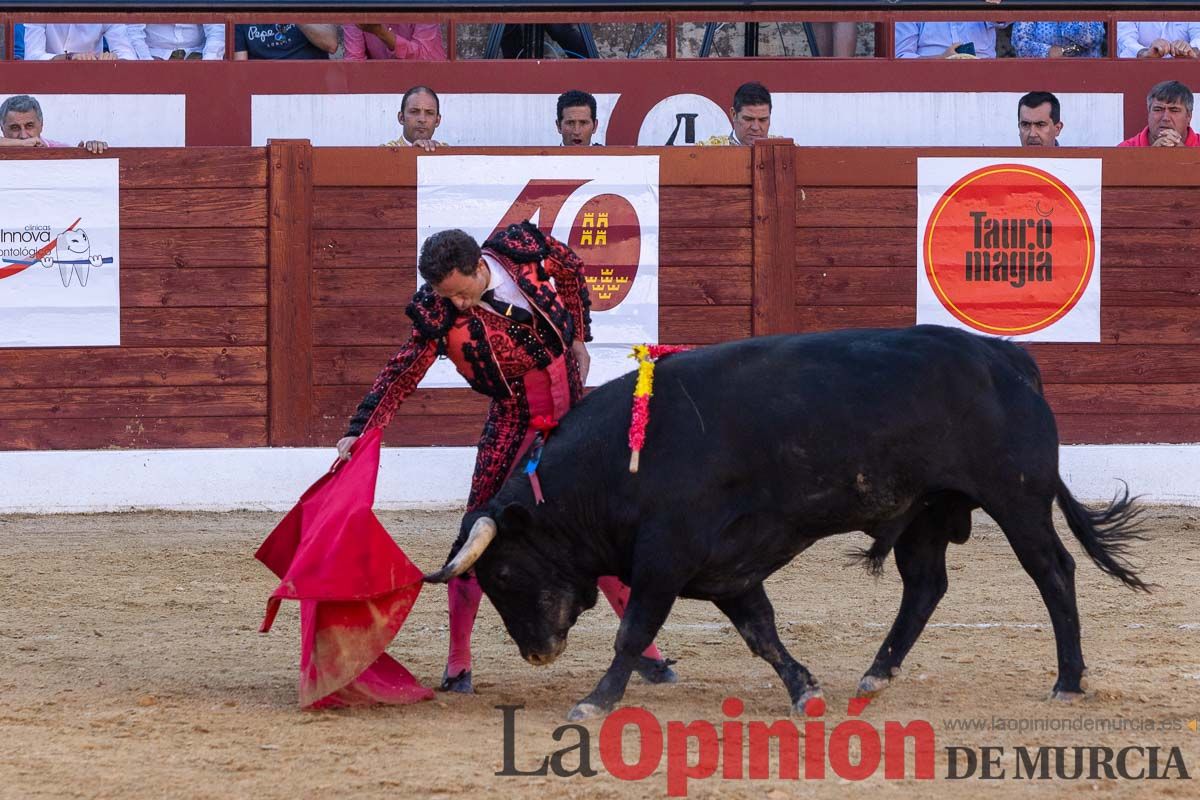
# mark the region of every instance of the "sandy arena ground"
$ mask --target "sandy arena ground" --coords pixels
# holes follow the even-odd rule
[[[610,659],[615,620],[606,605],[584,614],[563,657],[551,667],[533,668],[520,659],[494,611],[485,602],[475,634],[476,696],[445,696],[414,706],[312,713],[297,710],[298,611],[287,604],[269,636],[256,633],[274,578],[250,555],[281,514],[138,514],[0,518],[5,557],[0,570],[0,797],[92,798],[543,797],[644,798],[666,795],[665,763],[644,782],[622,782],[605,771],[598,755],[599,721],[588,723],[595,778],[497,777],[503,761],[501,704],[526,704],[517,721],[516,765],[525,770],[559,746],[551,737],[572,704],[589,691]],[[852,786],[832,775],[823,781],[702,780],[690,783],[691,798],[782,798],[837,793],[892,797],[1155,794],[1181,798],[1200,796],[1200,734],[1186,727],[1200,712],[1200,508],[1149,508],[1150,540],[1137,545],[1136,560],[1159,589],[1150,597],[1128,591],[1090,565],[1072,538],[1091,692],[1073,705],[1045,700],[1054,679],[1054,643],[1045,607],[996,527],[980,516],[970,543],[950,548],[950,591],[907,661],[905,672],[863,715],[870,721],[928,719],[937,733],[936,781],[889,781],[881,773]],[[829,729],[846,718],[846,701],[890,625],[901,594],[892,560],[879,580],[847,564],[846,552],[865,541],[856,534],[822,542],[774,577],[768,585],[787,646],[824,683]],[[631,682],[625,703],[645,706],[661,720],[723,720],[721,701],[731,695],[746,701],[744,720],[786,718],[787,695],[767,663],[754,659],[724,618],[707,603],[682,601],[658,640],[682,677],[674,688]],[[1017,745],[1179,745],[1192,781],[946,781],[945,746],[1005,746],[1010,779]],[[447,637],[444,589],[428,587],[390,651],[428,684],[440,677]],[[440,565],[458,516],[447,512],[382,513],[381,517],[412,559],[427,569]],[[1040,732],[949,730],[950,719],[1152,719],[1166,731]]]

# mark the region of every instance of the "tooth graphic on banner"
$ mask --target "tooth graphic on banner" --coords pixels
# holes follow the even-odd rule
[[[89,275],[92,258],[89,238],[85,230],[81,228],[65,230],[57,238],[54,259],[57,263],[64,287],[70,285],[72,273],[77,277],[81,286],[86,286]]]

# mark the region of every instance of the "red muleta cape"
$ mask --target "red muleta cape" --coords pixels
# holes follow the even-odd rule
[[[300,706],[316,708],[373,703],[410,703],[431,698],[434,692],[420,684],[412,674],[384,651],[407,617],[422,587],[422,574],[395,543],[372,511],[380,456],[381,428],[366,432],[355,444],[352,458],[314,483],[262,544],[254,556],[280,577],[281,583],[269,599],[261,631],[269,631],[283,598],[300,601],[301,621]]]

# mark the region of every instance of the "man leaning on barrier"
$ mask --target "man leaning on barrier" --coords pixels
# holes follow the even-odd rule
[[[0,139],[0,146],[11,147],[45,147],[60,148],[71,146],[64,143],[53,141],[42,136],[43,124],[43,113],[39,102],[30,95],[17,95],[8,98],[0,106],[0,123],[3,135]],[[77,146],[97,155],[103,153],[108,147],[106,142],[98,140],[80,141]]]
[[[430,153],[440,147],[446,147],[445,143],[433,139],[434,134],[441,122],[440,101],[437,95],[431,88],[424,86],[413,86],[405,93],[397,117],[402,127],[402,136],[384,144],[389,147],[418,147]]]
[[[130,40],[139,60],[147,61],[162,60],[223,60],[225,55],[225,26],[221,24],[131,24],[127,26]]]
[[[235,24],[234,45],[234,60],[327,60],[339,47],[338,26],[329,24]]]
[[[1123,58],[1200,58],[1200,22],[1187,21],[1183,22],[1117,22],[1118,57]]]
[[[128,26],[123,24],[46,24],[26,23],[24,27],[23,56],[25,60],[34,61],[60,60],[95,61],[112,60],[137,60],[137,56],[129,37]]]

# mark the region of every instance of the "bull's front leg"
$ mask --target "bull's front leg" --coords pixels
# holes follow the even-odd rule
[[[754,587],[736,596],[715,601],[716,605],[733,623],[752,652],[769,663],[781,678],[788,690],[793,711],[798,714],[803,713],[807,701],[821,696],[821,690],[816,680],[809,671],[790,654],[779,639],[773,607],[760,582]]]
[[[636,667],[643,652],[654,640],[670,612],[676,596],[675,592],[663,592],[661,587],[651,590],[642,590],[635,584],[631,592],[630,599],[616,637],[614,658],[605,674],[592,692],[576,704],[568,715],[568,721],[578,721],[603,715],[611,711],[622,698],[631,675]]]

